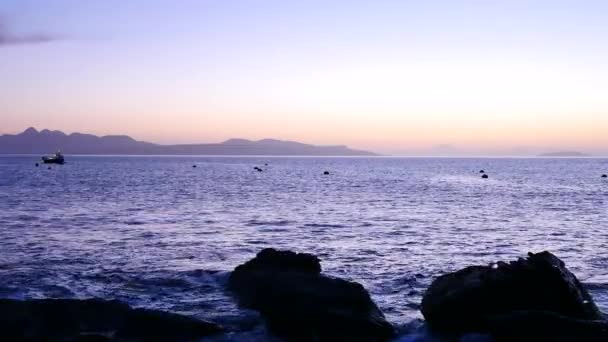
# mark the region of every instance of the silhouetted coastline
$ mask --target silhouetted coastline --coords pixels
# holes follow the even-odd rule
[[[538,156],[543,157],[591,157],[591,155],[589,154],[577,151],[559,151],[557,152],[551,152],[539,154]]]
[[[352,149],[346,146],[340,145],[320,146],[273,139],[266,139],[255,141],[243,139],[230,139],[221,143],[209,144],[189,144],[163,145],[139,141],[124,135],[112,135],[99,137],[91,134],[74,133],[67,135],[60,131],[43,130],[39,131],[31,127],[19,134],[13,135],[6,134],[0,136],[0,154],[46,154],[58,148],[66,154],[146,155],[271,155],[294,156],[376,156],[373,152]]]

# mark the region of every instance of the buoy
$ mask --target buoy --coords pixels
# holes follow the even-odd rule
[[[604,174],[600,177],[604,178],[608,178],[608,175],[606,174]]]
[[[478,172],[480,173],[485,173],[485,171],[483,169]]]
[[[193,168],[196,168],[198,166],[196,165],[192,165]]]
[[[324,175],[329,175],[330,174],[329,171],[324,171]]]
[[[490,177],[486,174],[484,174],[483,173],[482,178],[486,179]]]
[[[35,163],[35,166],[38,167],[39,167],[39,163]]]

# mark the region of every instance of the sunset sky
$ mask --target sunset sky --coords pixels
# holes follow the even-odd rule
[[[215,142],[234,137],[254,139],[279,138],[318,144],[339,144],[391,154],[523,154],[565,149],[608,155],[608,1],[485,1],[330,1],[242,0],[158,1],[0,0],[0,133],[16,133],[30,126],[98,134],[128,134],[137,139],[162,143]]]

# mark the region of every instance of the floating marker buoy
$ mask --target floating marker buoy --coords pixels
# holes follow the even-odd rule
[[[490,177],[486,174],[483,174],[482,177],[484,179],[486,179]]]

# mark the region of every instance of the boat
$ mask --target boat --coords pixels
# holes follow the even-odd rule
[[[58,151],[52,156],[43,156],[42,159],[43,163],[48,164],[64,164],[65,161],[63,156],[60,151]]]

